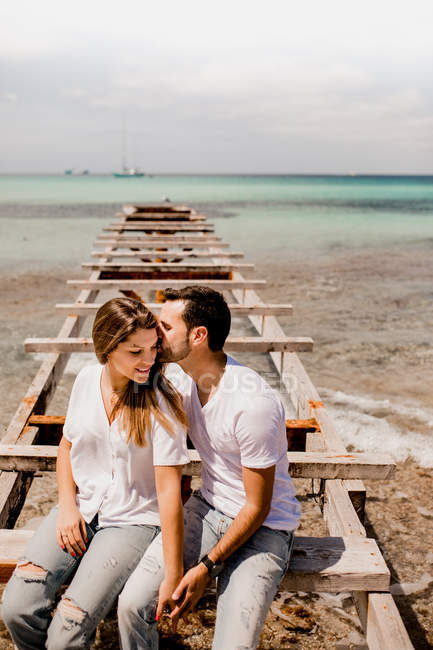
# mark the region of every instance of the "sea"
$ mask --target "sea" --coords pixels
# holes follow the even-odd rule
[[[433,176],[213,175],[156,175],[139,178],[115,178],[110,175],[90,175],[85,176],[47,175],[0,175],[0,270],[4,276],[30,271],[35,273],[61,267],[75,267],[88,257],[95,237],[125,203],[169,202],[189,205],[204,213],[215,222],[217,234],[232,244],[232,250],[244,250],[247,261],[285,265],[289,259],[295,262],[328,260],[342,251],[358,252],[402,249],[413,250],[415,255],[431,255],[433,238]],[[345,392],[343,383],[339,391],[325,390],[326,402],[346,443],[357,449],[390,451],[398,461],[412,458],[424,466],[433,467],[433,410],[419,404]],[[409,421],[413,413],[413,427],[399,427],[395,416],[400,413]]]

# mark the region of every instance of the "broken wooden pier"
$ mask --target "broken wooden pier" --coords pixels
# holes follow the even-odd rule
[[[72,353],[92,352],[92,339],[80,337],[85,318],[93,316],[100,305],[99,291],[109,291],[109,297],[121,294],[143,300],[157,313],[160,307],[159,292],[167,286],[176,287],[198,284],[212,286],[225,293],[233,315],[245,319],[255,336],[228,337],[226,349],[231,352],[255,352],[268,355],[279,377],[280,385],[293,406],[297,418],[286,422],[290,471],[294,477],[317,479],[320,483],[320,501],[330,537],[296,537],[292,561],[281,587],[290,591],[351,592],[370,650],[404,650],[413,648],[389,590],[390,572],[375,540],[367,538],[363,522],[366,491],[362,479],[384,480],[391,477],[396,466],[387,455],[349,453],[337,435],[334,425],[297,353],[312,350],[313,342],[309,337],[287,337],[276,316],[291,314],[292,306],[288,303],[270,304],[263,302],[256,291],[266,285],[263,280],[244,276],[254,265],[237,261],[243,257],[243,252],[226,250],[230,246],[214,234],[214,225],[189,207],[170,205],[127,206],[116,217],[116,221],[105,228],[95,243],[94,260],[82,265],[89,273],[88,279],[70,279],[68,284],[80,290],[74,302],[55,305],[67,316],[56,338],[26,339],[25,351],[43,353],[45,357],[20,404],[0,444],[0,577],[4,583],[8,578],[33,531],[14,529],[35,473],[54,470],[58,444],[62,435],[65,414],[47,415],[48,407]],[[200,476],[200,459],[196,450],[190,449],[190,461],[183,473],[193,476]]]

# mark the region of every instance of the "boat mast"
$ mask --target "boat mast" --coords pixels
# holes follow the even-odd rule
[[[122,167],[123,171],[127,171],[128,167],[126,162],[127,156],[127,144],[126,123],[126,119],[125,114],[123,111],[122,118]]]

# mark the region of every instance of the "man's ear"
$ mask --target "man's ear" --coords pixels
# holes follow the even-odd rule
[[[193,328],[190,335],[190,340],[191,344],[196,345],[197,345],[201,344],[207,340],[208,334],[207,328],[204,326],[200,326]]]

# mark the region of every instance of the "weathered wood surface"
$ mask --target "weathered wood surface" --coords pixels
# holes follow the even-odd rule
[[[92,251],[91,255],[98,258],[101,257],[117,259],[118,258],[155,258],[168,257],[183,258],[187,259],[191,258],[196,259],[215,257],[215,254],[208,251],[183,250],[178,248],[176,249],[171,249],[145,252],[141,250],[118,250],[114,251],[108,255],[102,251]],[[236,251],[232,252],[228,251],[223,254],[224,256],[231,259],[234,258],[243,258],[245,253]]]
[[[294,350],[303,351],[311,351],[313,348],[313,340],[307,337],[285,337],[278,340],[266,339],[259,337],[229,337],[226,341],[224,348],[229,352],[238,351],[267,352],[275,350],[280,351],[290,351]],[[55,338],[30,338],[25,340],[23,349],[27,352],[44,352],[48,353],[55,352],[90,352],[94,351],[93,342],[91,338],[72,338],[74,337],[62,338],[59,337]]]
[[[180,236],[172,235],[170,238],[153,236],[151,237],[119,237],[114,239],[113,237],[105,238],[101,236],[96,239],[94,243],[96,247],[114,246],[118,248],[132,247],[137,248],[148,248],[167,247],[176,245],[180,245],[188,247],[203,248],[208,248],[209,246],[221,248],[229,248],[230,244],[220,241],[220,238],[213,238]]]
[[[228,303],[232,316],[237,317],[244,316],[248,316],[252,314],[266,315],[286,315],[292,313],[293,309],[292,304],[261,304],[245,306],[237,303]],[[102,303],[83,304],[77,303],[61,303],[56,305],[56,308],[72,314],[89,315],[96,313]],[[146,303],[147,307],[154,312],[158,312],[161,310],[163,303]]]
[[[387,478],[395,470],[395,465],[390,457],[384,454],[352,454],[345,457],[325,453],[307,452],[288,452],[289,471],[292,476],[298,478],[332,478],[336,475],[349,478],[357,478],[382,479]],[[6,471],[54,471],[57,454],[57,445],[8,445],[0,444],[0,469]],[[185,474],[196,476],[200,476],[201,470],[201,460],[197,450],[189,450],[190,462],[184,469]]]
[[[173,271],[178,272],[189,271],[212,272],[216,271],[228,273],[238,269],[247,270],[254,269],[254,264],[244,263],[213,264],[197,261],[199,262],[126,262],[122,263],[118,262],[107,262],[103,263],[93,262],[85,262],[80,265],[84,268],[89,270],[112,271],[118,271],[133,272],[137,270],[150,271]]]
[[[336,592],[346,591],[350,588],[362,590],[374,588],[384,590],[389,589],[389,572],[373,539],[359,540],[337,538],[295,537],[293,553],[289,569],[282,581],[280,588],[291,591]],[[0,530],[0,581],[4,582],[8,580],[18,560],[23,554],[26,545],[34,533],[26,530]]]
[[[122,207],[122,213],[118,213],[121,215],[130,215],[144,213],[161,215],[182,214],[186,216],[197,214],[195,210],[186,205],[173,204],[170,202],[166,202],[159,204],[124,204]]]
[[[157,232],[162,232],[166,231],[173,232],[177,232],[181,231],[188,232],[213,232],[215,228],[213,224],[199,223],[199,224],[175,221],[166,221],[162,222],[152,221],[140,223],[138,222],[124,222],[107,226],[103,228],[103,232],[120,232],[149,231],[154,230]]]
[[[399,612],[391,595],[387,593],[367,593],[363,590],[354,594],[357,606],[359,616],[362,626],[366,633],[366,638],[369,650],[413,650],[414,647],[404,626]]]
[[[191,279],[174,279],[133,280],[129,279],[121,280],[122,279],[92,280],[68,280],[67,284],[78,288],[85,289],[103,290],[110,289],[136,289],[163,290],[168,287],[179,289],[191,285],[192,283]],[[228,280],[198,279],[194,279],[193,285],[206,286],[222,291],[226,290],[231,291],[238,288],[263,287],[267,284],[265,280],[241,280],[243,281]]]

